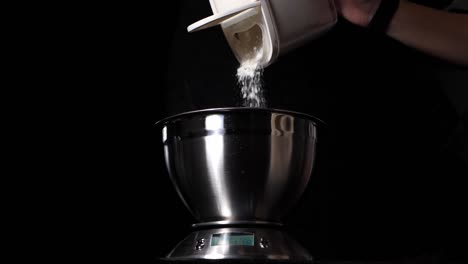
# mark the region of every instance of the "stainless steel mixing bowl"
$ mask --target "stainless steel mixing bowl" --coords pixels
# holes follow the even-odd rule
[[[313,170],[316,150],[317,128],[322,122],[313,116],[290,111],[256,108],[221,108],[189,112],[172,116],[158,122],[157,125],[164,148],[165,163],[174,186],[187,207],[200,223],[195,225],[237,224],[280,224],[281,220],[296,203],[306,188]]]

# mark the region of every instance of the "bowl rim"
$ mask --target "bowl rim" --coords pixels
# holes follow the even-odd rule
[[[317,123],[323,125],[327,125],[324,121],[312,115],[296,111],[274,108],[247,107],[222,107],[218,108],[209,108],[203,109],[184,112],[172,115],[164,118],[156,122],[154,126],[158,127],[163,125],[172,120],[189,116],[194,115],[206,113],[214,113],[237,112],[263,112],[274,113],[287,114],[297,116]]]

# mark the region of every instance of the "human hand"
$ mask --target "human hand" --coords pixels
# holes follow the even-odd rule
[[[358,26],[367,27],[372,19],[382,0],[335,0],[337,11],[341,16],[350,22]]]

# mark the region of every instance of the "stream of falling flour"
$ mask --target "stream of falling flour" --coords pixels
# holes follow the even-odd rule
[[[243,107],[265,107],[266,103],[263,92],[262,81],[263,69],[260,64],[262,57],[263,52],[263,48],[255,48],[254,52],[254,56],[241,62],[241,63],[237,71],[237,76],[238,82],[241,88],[242,102]]]

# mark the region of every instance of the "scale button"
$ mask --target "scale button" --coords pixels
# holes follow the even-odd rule
[[[266,248],[270,247],[269,246],[269,241],[263,238],[261,238],[260,241],[260,247],[265,249]]]
[[[197,243],[195,247],[196,250],[202,250],[205,246],[205,239],[203,238],[200,239],[199,240],[198,238]]]

